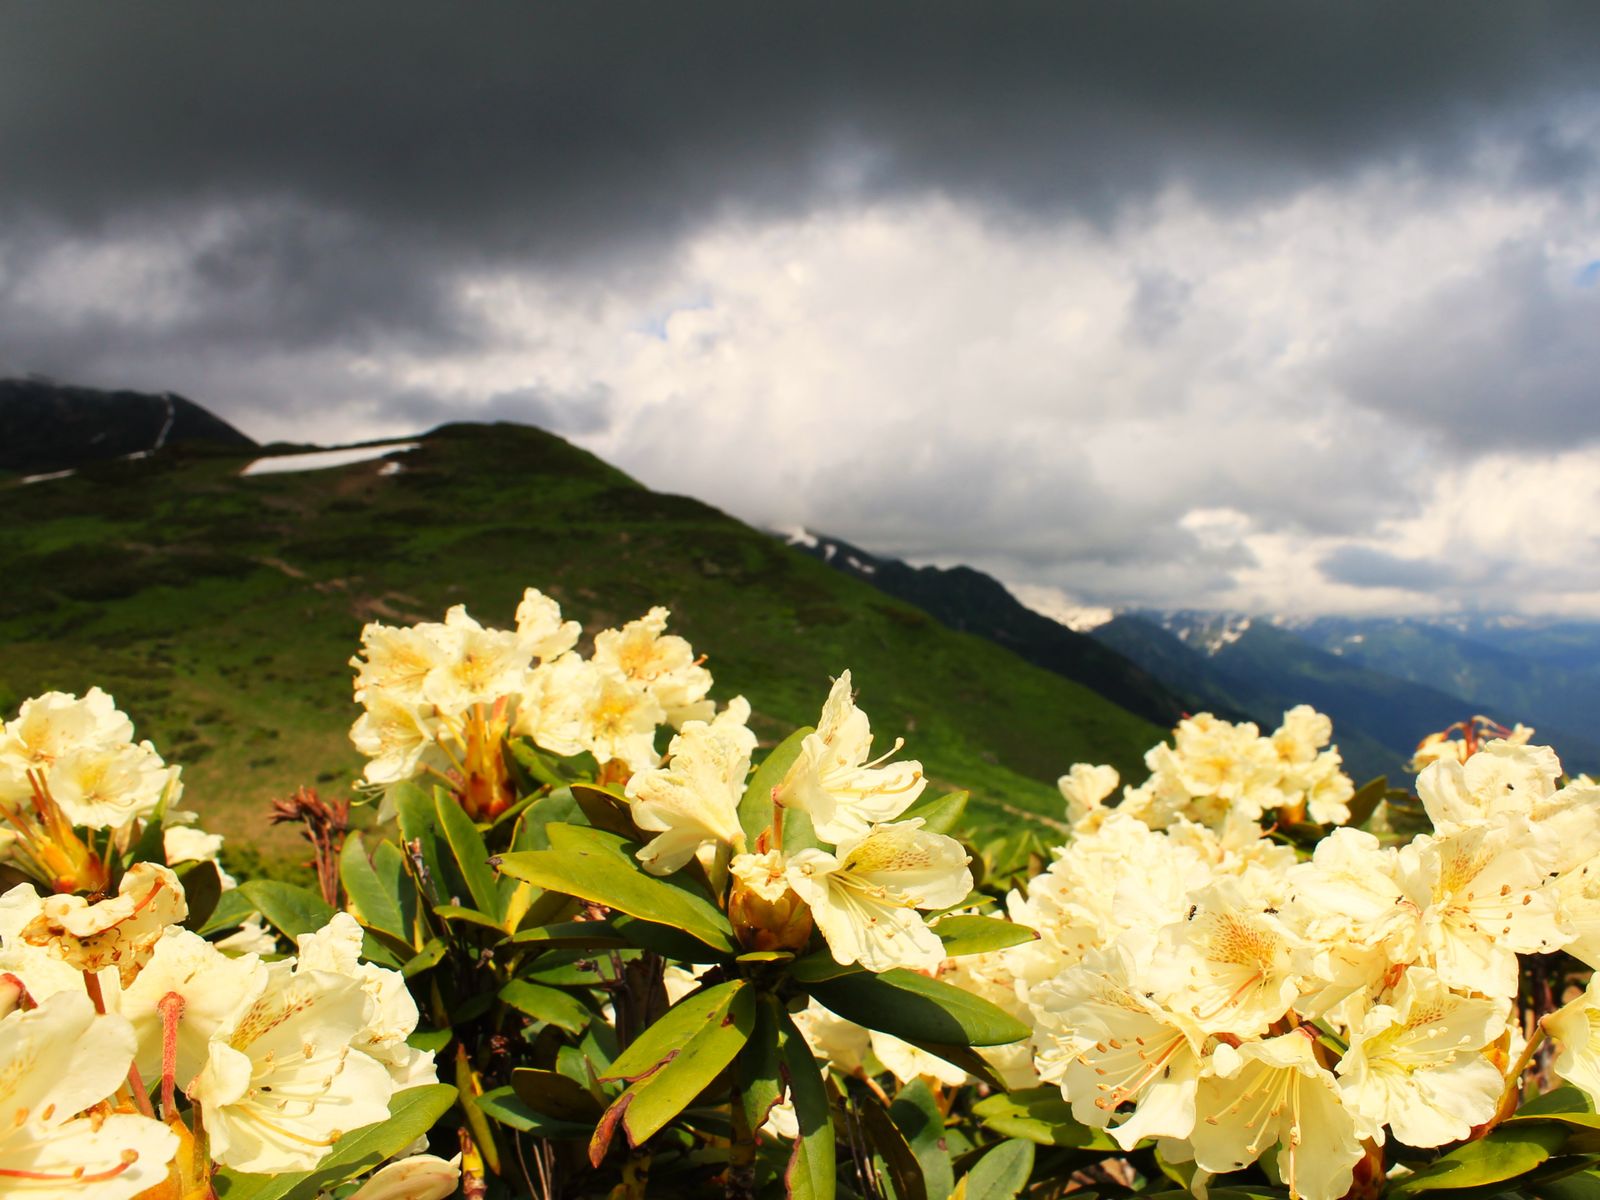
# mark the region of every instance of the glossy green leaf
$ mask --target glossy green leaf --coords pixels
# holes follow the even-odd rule
[[[469,924],[503,933],[504,931],[495,918],[476,909],[453,904],[434,905],[433,913],[445,920],[465,924]]]
[[[402,974],[408,979],[437,965],[445,956],[448,948],[441,938],[433,938],[417,954],[402,966]]]
[[[219,1169],[212,1182],[219,1200],[315,1200],[319,1193],[375,1168],[427,1132],[448,1111],[457,1098],[454,1086],[436,1084],[406,1089],[391,1098],[388,1120],[346,1132],[313,1171],[272,1175],[256,1175]]]
[[[790,977],[802,984],[818,983],[848,975],[862,974],[864,969],[857,964],[839,964],[827,948],[798,958],[791,966],[789,970]]]
[[[240,889],[234,889],[221,894],[212,913],[196,932],[205,937],[235,929],[248,917],[257,910]]]
[[[575,921],[534,927],[518,931],[502,944],[524,947],[548,948],[605,949],[626,946],[627,942],[609,920],[603,921]]]
[[[1590,1170],[1581,1170],[1558,1178],[1533,1184],[1529,1189],[1539,1200],[1593,1200],[1600,1195],[1600,1171]]]
[[[518,1096],[512,1086],[504,1086],[486,1092],[477,1098],[476,1103],[479,1110],[492,1120],[513,1129],[540,1137],[564,1141],[587,1141],[595,1128],[595,1120],[573,1121],[550,1116],[531,1106]]]
[[[971,915],[944,917],[931,926],[943,943],[945,955],[950,958],[994,951],[1036,940],[1040,937],[1035,930],[1008,920]]]
[[[1528,1121],[1503,1124],[1481,1139],[1458,1147],[1413,1174],[1392,1184],[1388,1194],[1392,1197],[1409,1196],[1437,1190],[1455,1190],[1503,1182],[1524,1174],[1541,1165],[1564,1144],[1568,1135],[1567,1129],[1559,1123],[1545,1121]]]
[[[645,1076],[668,1058],[701,1027],[722,1021],[736,995],[747,987],[744,980],[731,980],[710,988],[698,991],[683,998],[643,1032],[600,1074],[598,1078],[632,1082]]]
[[[609,920],[615,930],[624,938],[627,945],[654,952],[667,959],[684,963],[707,964],[725,961],[728,956],[726,951],[712,948],[700,940],[671,925],[642,920],[623,913],[613,913]]]
[[[554,1119],[588,1124],[591,1128],[603,1111],[603,1106],[586,1087],[561,1072],[532,1068],[517,1068],[512,1071],[511,1085],[518,1098],[535,1111]]]
[[[646,921],[676,926],[714,949],[730,954],[738,952],[726,917],[705,898],[675,879],[647,875],[633,856],[639,847],[613,834],[581,826],[557,824],[548,828],[550,850],[506,854],[499,860],[500,871],[546,889],[607,906]]]
[[[947,1200],[954,1185],[953,1169],[946,1136],[945,1119],[931,1090],[923,1079],[919,1078],[901,1089],[890,1106],[890,1116],[903,1134],[918,1162],[928,1200]]]
[[[958,791],[937,796],[922,796],[895,820],[922,819],[924,831],[941,834],[947,834],[958,825],[966,809],[970,793],[964,791]]]
[[[975,1104],[972,1111],[986,1127],[1007,1138],[1020,1138],[1041,1145],[1119,1151],[1118,1146],[1105,1131],[1085,1126],[1073,1117],[1070,1106],[1056,1087],[1046,1085],[989,1096]]]
[[[804,727],[796,730],[768,753],[752,775],[739,804],[739,818],[748,846],[753,851],[760,834],[770,828],[773,816],[772,791],[781,783],[789,768],[800,753],[804,738],[815,730],[810,727]]]
[[[385,892],[396,899],[400,912],[401,941],[415,950],[425,939],[418,927],[422,911],[422,906],[415,882],[409,872],[407,856],[390,840],[382,840],[371,853],[372,868]]]
[[[1027,1184],[1033,1168],[1036,1146],[1031,1140],[1011,1139],[997,1145],[985,1152],[963,1181],[964,1190],[958,1194],[973,1200],[1013,1200]]]
[[[441,789],[435,793],[435,810],[439,829],[454,861],[454,867],[465,884],[473,905],[493,923],[503,920],[502,899],[497,889],[497,876],[489,864],[489,853],[481,835],[471,819],[452,795]]]
[[[204,928],[217,907],[222,894],[220,869],[215,862],[203,861],[182,864],[175,871],[181,881],[189,912],[182,924],[184,928],[194,931]]]
[[[992,1046],[1008,1044],[1029,1036],[1029,1027],[993,1004],[953,986],[898,967],[877,975],[863,973],[805,985],[810,994],[833,1012],[859,1024],[903,1038],[956,1045]]]
[[[735,1067],[735,1084],[747,1129],[756,1130],[765,1122],[773,1107],[782,1099],[783,1089],[778,1040],[778,1014],[779,1002],[774,995],[758,995],[754,1024],[750,1036],[738,1057]]]
[[[575,1035],[582,1032],[594,1015],[582,1002],[568,993],[555,988],[522,980],[513,980],[500,987],[498,994],[500,999],[517,1010],[537,1020],[557,1027]]]
[[[415,783],[404,783],[393,790],[397,819],[408,857],[412,859],[412,872],[420,872],[419,883],[426,907],[450,902],[461,893],[456,881],[446,870],[441,851],[436,809],[433,794]]]
[[[403,917],[397,895],[391,893],[368,858],[361,833],[353,830],[347,836],[340,855],[340,875],[350,911],[365,926],[385,932],[402,941],[408,941],[410,934]]]
[[[264,918],[290,939],[321,929],[333,918],[334,910],[319,895],[304,887],[273,880],[252,880],[242,884],[239,889]]]
[[[1348,803],[1349,815],[1346,824],[1351,827],[1360,827],[1372,816],[1378,805],[1386,796],[1388,789],[1387,777],[1378,776],[1359,787]]]
[[[782,1070],[795,1112],[798,1131],[783,1178],[787,1195],[793,1200],[832,1200],[835,1195],[835,1140],[826,1087],[810,1048],[786,1013],[778,1012]]]
[[[704,1023],[654,1071],[631,1085],[615,1103],[623,1109],[622,1123],[631,1146],[638,1146],[657,1132],[689,1105],[729,1066],[746,1043],[755,1024],[756,998],[753,988],[736,989],[723,1015]]]
[[[888,1112],[874,1099],[868,1098],[855,1109],[861,1129],[879,1175],[889,1186],[889,1192],[893,1200],[928,1200],[920,1164],[905,1135],[892,1120]]]
[[[579,808],[592,826],[631,841],[640,842],[647,840],[633,821],[631,804],[620,790],[590,784],[574,783],[571,787],[571,793]]]

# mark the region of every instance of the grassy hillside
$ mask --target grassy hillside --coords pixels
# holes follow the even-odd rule
[[[345,739],[352,718],[348,661],[364,621],[438,619],[448,605],[463,601],[486,623],[506,624],[525,585],[542,587],[590,631],[630,619],[657,602],[673,609],[672,627],[708,656],[720,699],[744,692],[756,706],[755,728],[768,741],[815,717],[831,676],[849,666],[881,738],[902,734],[938,781],[974,789],[976,810],[987,822],[1014,822],[1016,811],[1057,813],[1060,801],[1050,781],[1075,760],[1110,762],[1132,778],[1160,730],[1075,684],[1036,668],[984,640],[960,633],[692,499],[655,494],[562,440],[525,426],[446,426],[385,475],[377,461],[315,472],[241,477],[235,452],[181,447],[141,460],[102,464],[69,478],[3,488],[9,518],[0,529],[7,587],[0,593],[0,705],[9,714],[23,697],[45,690],[106,686],[169,759],[184,764],[189,800],[215,828],[279,858],[292,844],[289,833],[264,826],[265,804],[302,783],[344,793],[361,765]]]

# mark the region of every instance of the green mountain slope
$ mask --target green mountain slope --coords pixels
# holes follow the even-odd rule
[[[397,474],[377,460],[321,471],[241,477],[239,453],[194,445],[86,468],[73,477],[3,488],[9,518],[0,528],[7,587],[0,591],[0,701],[6,711],[39,690],[106,686],[169,759],[184,764],[188,797],[216,829],[279,854],[291,835],[264,826],[265,803],[305,783],[341,794],[360,766],[345,737],[353,716],[348,667],[363,621],[435,619],[460,601],[487,623],[506,625],[524,585],[540,586],[592,632],[664,603],[673,610],[672,626],[708,656],[720,699],[747,693],[764,740],[814,720],[832,675],[849,666],[881,740],[901,734],[939,782],[973,788],[976,812],[997,824],[1060,809],[1051,781],[1075,760],[1109,762],[1137,780],[1142,754],[1163,732],[1072,682],[1032,666],[987,641],[958,633],[693,499],[657,494],[554,436],[524,426],[446,426],[403,455]]]

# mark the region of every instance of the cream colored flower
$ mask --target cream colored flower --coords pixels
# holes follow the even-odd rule
[[[1136,1110],[1111,1132],[1125,1150],[1147,1137],[1185,1138],[1196,1121],[1195,1096],[1205,1035],[1184,1013],[1155,1001],[1136,955],[1125,943],[1094,950],[1060,978],[1035,987],[1029,997],[1035,1017],[1040,1077],[1058,1084],[1080,1122],[1103,1129],[1124,1105],[1133,1104]]]
[[[285,962],[272,965],[264,993],[234,1012],[210,1039],[207,1061],[188,1091],[201,1108],[214,1160],[232,1169],[256,1173],[303,1171],[314,1167],[347,1131],[385,1119],[394,1086],[386,1067],[351,1046],[369,1027],[371,1002],[357,979],[323,972],[294,970]]]
[[[149,960],[120,996],[117,1009],[131,1022],[138,1039],[137,1062],[144,1079],[156,1079],[161,1073],[164,1026],[159,1004],[167,994],[176,994],[183,1002],[177,1025],[176,1085],[186,1090],[208,1059],[210,1040],[239,1007],[252,1003],[266,987],[269,969],[253,954],[233,959],[191,931],[171,926],[156,943]]]
[[[607,670],[597,669],[594,677],[597,685],[581,715],[582,742],[600,764],[619,759],[635,772],[656,767],[661,760],[654,743],[657,727],[666,720],[661,706],[650,692]]]
[[[171,870],[158,864],[139,862],[124,875],[116,897],[93,903],[78,895],[53,895],[42,900],[39,914],[21,932],[22,941],[47,949],[77,970],[93,972],[117,966],[124,988],[129,984],[153,951],[168,925],[181,923],[189,911],[180,881]]]
[[[706,698],[712,683],[711,673],[697,662],[692,647],[682,636],[664,634],[669,611],[657,605],[644,617],[626,624],[622,630],[606,630],[596,635],[593,659],[596,665],[619,675],[651,695],[661,707],[665,719],[678,729],[690,720],[710,720],[714,708]]]
[[[383,1064],[395,1080],[408,1080],[408,1087],[423,1082],[436,1082],[429,1071],[423,1070],[424,1078],[416,1078],[424,1053],[408,1046],[406,1040],[415,1030],[420,1013],[401,973],[359,960],[364,934],[358,922],[346,912],[336,913],[322,929],[297,937],[297,972],[321,972],[351,978],[359,984],[371,1002],[368,1020],[350,1044]]]
[[[464,606],[456,605],[447,612],[444,624],[445,652],[443,659],[427,674],[422,687],[422,698],[434,705],[447,720],[457,719],[475,704],[491,704],[503,696],[520,694],[529,668],[529,652],[517,633],[486,628],[467,614]]]
[[[540,748],[559,755],[570,756],[582,753],[586,747],[586,715],[598,700],[602,674],[594,665],[576,654],[569,652],[536,667],[525,677],[522,691],[518,699],[513,732],[531,738]]]
[[[1257,1035],[1285,1014],[1303,988],[1303,945],[1285,923],[1246,893],[1239,878],[1223,877],[1195,895],[1193,912],[1187,921],[1167,926],[1161,933],[1154,982],[1173,1008],[1180,1010],[1208,1033],[1229,1033],[1240,1037]]]
[[[835,960],[842,964],[859,963],[877,973],[898,966],[932,970],[944,959],[941,941],[927,926],[917,909],[941,909],[959,903],[972,889],[967,853],[955,839],[922,831],[920,819],[892,825],[876,826],[864,836],[840,844],[835,855],[818,849],[802,850],[789,860],[789,885],[805,901]]]
[[[736,730],[740,727],[691,722],[672,740],[668,767],[640,770],[631,777],[626,788],[634,821],[642,830],[659,834],[637,852],[641,863],[653,874],[668,874],[683,867],[704,844],[743,845],[743,835],[737,811],[750,765],[748,743]]]
[[[356,699],[361,702],[370,691],[380,690],[413,704],[423,703],[423,684],[434,670],[445,665],[452,638],[444,626],[437,623],[423,623],[408,627],[396,627],[370,622],[361,632],[362,654],[352,658],[348,664],[358,670],[354,685]]]
[[[114,1014],[97,1015],[87,995],[80,991],[52,995],[30,1011],[15,1011],[0,1020],[0,1194],[40,1200],[126,1200],[162,1182],[178,1149],[178,1137],[162,1123],[143,1116],[122,1113],[78,1115],[112,1096],[125,1080],[133,1056],[134,1036],[126,1021]]]
[[[356,749],[369,759],[362,774],[369,784],[392,785],[413,778],[422,767],[425,758],[436,746],[441,726],[433,705],[402,692],[373,688],[365,692],[363,698],[365,710],[351,727],[350,738]]]
[[[557,602],[533,588],[526,588],[515,614],[517,635],[527,653],[542,663],[552,661],[574,648],[582,631],[577,621],[562,621],[560,608]]]
[[[460,1182],[460,1153],[448,1161],[430,1154],[418,1154],[388,1163],[375,1172],[350,1196],[348,1200],[441,1200],[454,1194]]]
[[[920,762],[910,761],[881,765],[902,747],[900,740],[878,760],[869,761],[872,737],[868,718],[852,701],[850,672],[846,669],[835,682],[814,731],[803,739],[801,751],[776,791],[777,803],[806,812],[822,840],[836,844],[864,834],[871,826],[893,820],[914,802],[925,786]]]
[[[1400,871],[1407,895],[1421,912],[1421,935],[1423,951],[1447,987],[1494,996],[1512,996],[1517,988],[1517,954],[1546,952],[1561,948],[1571,935],[1559,926],[1556,896],[1545,885],[1549,852],[1524,819],[1507,816],[1491,824],[1469,825],[1440,837],[1419,836],[1400,850]]]
[[[1461,828],[1488,823],[1502,814],[1537,819],[1556,792],[1562,766],[1550,747],[1524,745],[1504,740],[1489,741],[1465,761],[1442,759],[1426,767],[1417,778],[1417,792],[1437,833],[1445,835]]]
[[[1593,1103],[1600,1104],[1600,976],[1594,976],[1583,993],[1543,1020],[1545,1029],[1560,1046],[1560,1052],[1552,1065],[1555,1073],[1582,1090]]]
[[[1068,821],[1076,825],[1090,818],[1102,818],[1107,811],[1103,802],[1118,788],[1120,777],[1114,767],[1079,763],[1073,765],[1067,774],[1058,779],[1058,787],[1066,803]]]
[[[1346,1105],[1365,1119],[1380,1142],[1384,1124],[1407,1146],[1432,1147],[1467,1138],[1474,1127],[1488,1120],[1495,1112],[1505,1085],[1500,1069],[1482,1053],[1504,1031],[1509,1006],[1503,1001],[1466,997],[1447,990],[1432,971],[1415,966],[1405,973],[1387,1003],[1371,1006],[1352,1030],[1349,1049],[1337,1066]]]
[[[1355,1116],[1344,1104],[1334,1076],[1316,1061],[1308,1026],[1264,1041],[1244,1043],[1236,1049],[1224,1043],[1216,1047],[1196,1095],[1197,1112],[1203,1114],[1190,1136],[1196,1164],[1213,1175],[1245,1167],[1278,1144],[1277,1172],[1295,1200],[1340,1200],[1351,1188],[1354,1166],[1363,1155]]]

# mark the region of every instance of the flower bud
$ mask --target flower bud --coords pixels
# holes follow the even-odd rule
[[[785,862],[780,851],[769,851],[763,854],[740,854],[732,860],[729,868],[733,883],[728,904],[728,915],[740,943],[749,951],[787,950],[797,952],[803,950],[809,940],[813,926],[810,910],[787,883]]]

